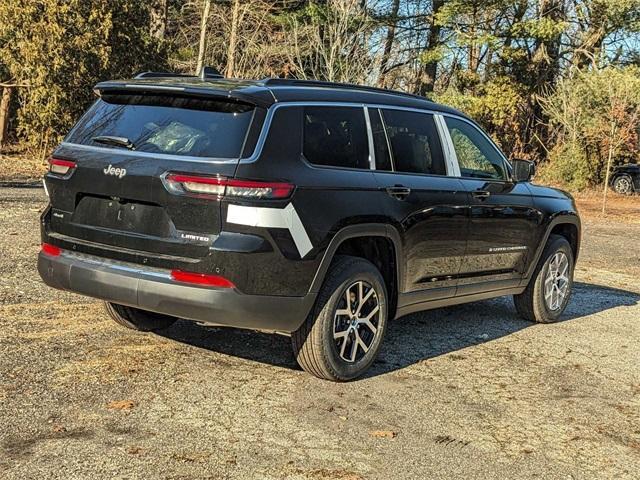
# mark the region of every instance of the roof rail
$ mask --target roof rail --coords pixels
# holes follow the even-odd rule
[[[174,77],[193,77],[193,75],[179,73],[169,72],[163,72],[145,71],[147,72],[142,72],[134,76],[135,79],[151,78]]]
[[[196,75],[187,74],[183,73],[167,72],[162,72],[146,71],[138,74],[134,77],[135,79],[152,78],[168,78],[166,77],[175,78],[195,78]],[[223,78],[223,75],[216,69],[212,67],[203,66],[197,76],[198,77],[204,80],[206,79]]]
[[[365,91],[376,93],[380,93],[403,96],[425,100],[429,100],[428,98],[413,94],[394,90],[389,90],[381,88],[355,84],[334,82],[315,80],[304,80],[288,78],[274,78],[268,77],[260,80],[261,83],[266,86],[301,86],[325,88],[342,89]]]

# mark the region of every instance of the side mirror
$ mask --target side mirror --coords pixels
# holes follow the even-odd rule
[[[531,180],[535,174],[535,164],[531,161],[519,159],[513,159],[511,162],[513,167],[512,176],[513,181],[518,182],[526,182]]]

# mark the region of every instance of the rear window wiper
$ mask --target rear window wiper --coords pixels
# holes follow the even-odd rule
[[[96,136],[91,138],[91,140],[97,143],[101,143],[103,144],[124,147],[130,150],[135,150],[135,146],[133,142],[131,142],[128,138],[115,136],[103,135],[105,136]]]

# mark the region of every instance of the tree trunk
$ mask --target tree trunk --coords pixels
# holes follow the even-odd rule
[[[395,35],[398,19],[398,15],[400,0],[393,0],[390,22],[387,32],[382,59],[380,66],[378,84],[379,87],[384,87],[385,83],[389,59],[395,39]]]
[[[437,74],[438,60],[433,59],[425,63],[423,67],[422,77],[419,82],[417,94],[424,96],[433,91]],[[446,0],[433,0],[433,7],[431,23],[425,51],[431,52],[441,44],[440,36],[441,28],[436,22],[436,16],[440,9],[444,4]]]
[[[239,19],[240,4],[240,0],[234,0],[232,7],[232,18],[231,29],[227,54],[227,64],[225,74],[226,78],[232,78],[234,74],[235,64],[235,56],[237,45],[237,35]]]
[[[5,86],[2,90],[2,96],[0,102],[0,149],[2,148],[6,140],[8,129],[10,100],[11,102],[12,87],[7,87]]]
[[[154,1],[150,8],[150,36],[159,40],[163,40],[165,36],[167,21],[167,0],[154,0]]]
[[[530,79],[524,78],[520,82],[530,85],[532,95],[528,96],[527,106],[532,122],[530,128],[525,129],[522,136],[525,144],[531,144],[531,139],[536,137],[543,139],[551,138],[551,128],[543,108],[538,99],[546,95],[554,86],[560,75],[560,53],[562,34],[560,33],[550,38],[536,40],[532,61],[535,73]],[[539,19],[549,20],[555,23],[565,21],[565,8],[563,0],[538,0]],[[533,152],[540,158],[547,154],[542,145]]]
[[[606,215],[606,204],[610,174],[611,165],[613,158],[615,148],[611,142],[609,148],[605,178],[604,190],[603,194],[602,213]],[[611,131],[610,142],[614,141],[616,130],[615,122],[612,122],[611,127]]]
[[[195,74],[198,75],[203,67],[205,51],[206,47],[206,35],[208,20],[211,4],[211,0],[204,0],[204,10],[202,15],[200,31],[200,36],[198,54],[197,65]]]

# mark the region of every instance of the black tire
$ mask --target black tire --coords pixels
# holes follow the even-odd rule
[[[130,329],[147,332],[152,331],[161,330],[170,326],[178,320],[176,317],[156,313],[108,302],[105,302],[105,309],[109,316],[117,323]]]
[[[292,347],[298,363],[306,371],[320,378],[335,381],[347,381],[362,375],[374,361],[380,349],[387,325],[387,292],[383,277],[372,263],[362,258],[346,256],[338,256],[334,260],[321,288],[315,305],[305,322],[292,336]],[[369,295],[360,308],[356,302],[347,304],[347,299],[353,293],[364,299]],[[363,318],[350,314],[339,315],[338,310],[346,312],[350,304],[359,313],[364,310]],[[370,321],[375,328],[375,332],[367,325],[365,320],[375,309],[374,300],[379,308]],[[344,359],[341,355],[351,357],[355,346],[354,362]],[[340,339],[334,338],[334,329],[345,336]],[[368,350],[365,351],[360,342],[365,343],[369,340]],[[371,288],[374,292],[369,294]]]
[[[573,282],[574,261],[572,248],[565,237],[553,234],[549,238],[541,257],[526,290],[521,294],[512,296],[517,311],[525,319],[540,323],[551,323],[557,321],[568,304],[572,290]],[[566,294],[562,300],[557,302],[557,308],[551,309],[545,297],[545,283],[548,279],[550,264],[558,253],[564,254],[568,261],[567,274],[567,287]]]
[[[619,175],[614,179],[613,184],[613,188],[616,193],[626,195],[630,195],[634,193],[633,181],[630,176],[626,175]]]

